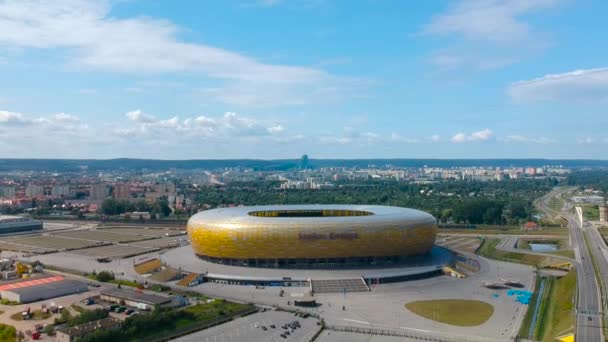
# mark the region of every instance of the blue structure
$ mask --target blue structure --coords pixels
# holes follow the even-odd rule
[[[533,294],[532,292],[524,290],[516,290],[510,289],[512,290],[508,290],[507,295],[510,296],[514,296],[516,297],[516,301],[522,304],[529,304],[530,301]]]

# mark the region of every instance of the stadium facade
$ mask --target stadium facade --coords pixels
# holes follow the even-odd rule
[[[397,207],[360,205],[275,205],[213,209],[198,213],[190,218],[187,228],[194,253],[202,259],[219,264],[258,267],[285,268],[334,268],[354,266],[396,264],[417,255],[426,255],[434,245],[437,229],[436,220],[432,215],[418,210]]]

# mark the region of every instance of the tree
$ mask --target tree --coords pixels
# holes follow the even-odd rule
[[[100,271],[96,276],[96,280],[102,282],[108,282],[115,279],[115,277],[113,273],[108,271]]]

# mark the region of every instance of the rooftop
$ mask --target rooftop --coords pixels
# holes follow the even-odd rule
[[[52,276],[50,277],[43,277],[35,279],[29,279],[25,280],[23,279],[19,279],[14,281],[6,282],[0,282],[0,291],[14,290],[23,288],[56,282],[64,280],[64,277],[60,276]]]
[[[59,289],[64,289],[68,292],[77,293],[87,291],[88,289],[87,285],[82,281],[67,279],[48,282],[38,282],[28,286],[7,288],[1,291],[7,291],[18,294],[27,298],[31,298],[36,297],[37,294],[55,293]],[[45,278],[41,280],[48,279],[49,278]]]

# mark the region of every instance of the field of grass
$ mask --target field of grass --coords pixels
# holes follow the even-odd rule
[[[123,279],[115,279],[110,281],[110,283],[112,283],[123,286],[136,287],[140,287],[144,286],[134,281],[127,280]]]
[[[600,233],[604,240],[605,241],[608,243],[608,228],[598,228],[599,233]]]
[[[576,271],[570,271],[567,275],[559,279],[553,278],[549,278],[547,283],[550,287],[546,290],[549,290],[548,297],[544,310],[542,310],[538,325],[537,333],[535,337],[543,341],[554,341],[555,337],[568,333],[573,332],[574,328],[574,317],[573,313],[574,307],[574,298],[576,290]]]
[[[529,338],[528,334],[530,330],[530,326],[534,317],[534,310],[536,303],[539,299],[539,290],[541,283],[541,277],[535,277],[535,290],[528,306],[527,312],[522,321],[519,332],[519,335],[524,338]]]
[[[535,266],[540,266],[546,263],[548,258],[540,255],[535,255],[522,253],[510,252],[499,250],[495,248],[501,240],[499,239],[488,238],[490,239],[485,239],[478,251],[479,255],[489,258],[504,261],[518,263]]]
[[[551,210],[557,214],[558,213],[559,213],[564,206],[564,202],[561,197],[562,196],[554,196],[549,200],[548,205]]]
[[[492,315],[495,307],[485,302],[473,300],[446,299],[444,300],[438,300],[416,301],[408,303],[404,306],[409,310],[416,314],[425,318],[447,324],[461,326],[475,326],[480,325],[487,321]]]
[[[571,258],[574,258],[574,251],[570,249],[567,249],[568,245],[567,244],[567,240],[563,239],[549,240],[541,240],[523,239],[519,239],[517,247],[521,249],[531,249],[529,245],[531,243],[546,243],[555,244],[559,247],[557,251],[549,252],[545,252],[545,254],[552,255],[556,255],[563,256]]]
[[[0,323],[0,342],[12,342],[16,341],[16,329],[12,326]]]
[[[592,221],[596,221],[599,220],[599,208],[597,205],[585,204],[581,205],[585,219]]]
[[[547,253],[547,254],[556,255],[562,256],[574,259],[575,258],[575,254],[573,250],[569,249],[563,249],[565,250],[560,250],[552,252]]]
[[[440,228],[438,231],[439,234],[445,234],[449,233],[456,234],[487,235],[500,234],[511,234],[518,235],[522,234],[531,235],[547,235],[568,236],[568,229],[559,227],[543,227],[542,230],[523,232],[519,226],[484,226],[482,225],[476,229],[447,228]]]
[[[225,301],[226,300],[217,299],[210,303],[201,304],[190,306],[184,309],[184,311],[193,314],[196,319],[202,321],[214,319],[222,316],[229,315],[235,312],[246,309],[249,305]]]
[[[51,317],[53,315],[52,314],[49,310],[45,313],[40,310],[35,310],[31,312],[32,317],[30,318],[33,320],[43,320]],[[12,320],[21,321],[22,319],[22,312],[18,312],[10,316]]]

